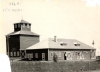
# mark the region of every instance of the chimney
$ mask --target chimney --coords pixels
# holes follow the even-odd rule
[[[56,37],[58,36],[54,36],[54,42],[58,41],[57,40]]]

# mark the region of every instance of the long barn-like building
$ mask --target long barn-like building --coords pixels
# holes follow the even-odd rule
[[[45,40],[41,41],[40,42],[39,37],[41,35],[39,35],[33,32],[31,32],[31,23],[29,23],[23,20],[20,21],[22,22],[16,23],[14,25],[14,32],[10,33],[11,34],[6,35],[7,51],[7,53],[9,56],[10,57],[19,57],[23,59],[31,58],[29,59],[34,60],[47,60],[45,61],[53,60],[53,55],[55,54],[57,55],[59,60],[84,60],[95,59],[96,56],[95,55],[96,49],[75,39],[60,39],[55,37],[53,38],[49,38]]]

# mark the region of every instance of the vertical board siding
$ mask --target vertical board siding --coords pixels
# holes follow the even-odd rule
[[[39,42],[39,37],[26,36],[20,36],[20,49],[25,49]]]
[[[9,52],[15,52],[19,51],[20,49],[20,44],[19,35],[13,35],[15,36],[10,36],[9,41]],[[13,57],[20,57],[16,55],[16,56]],[[11,57],[11,53],[10,54]],[[7,46],[7,48],[8,48],[8,47]]]
[[[23,25],[21,25],[21,30],[26,31],[31,31],[31,27],[27,28],[27,26],[23,27]]]
[[[42,53],[45,53],[45,59],[47,62],[48,58],[48,49],[40,49],[36,50],[29,50],[25,51],[28,53],[26,54],[31,54],[29,53],[33,54],[33,60],[42,60]],[[38,58],[35,57],[35,54],[38,53]]]

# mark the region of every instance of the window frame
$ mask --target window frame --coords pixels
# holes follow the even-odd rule
[[[21,25],[19,23],[18,25],[19,29]]]
[[[13,52],[10,52],[10,56],[13,56]]]
[[[57,52],[54,53],[57,55]]]
[[[27,28],[30,28],[30,25],[28,23]]]
[[[20,52],[18,50],[17,52],[17,56],[20,56]]]
[[[35,53],[35,58],[38,58],[38,53]]]
[[[14,51],[14,56],[16,56],[16,51]]]
[[[50,57],[53,57],[53,52],[50,52]]]
[[[23,22],[23,28],[25,28],[25,24]]]
[[[30,57],[33,58],[33,53],[30,53]]]
[[[17,24],[15,24],[14,27],[17,28]]]
[[[58,52],[58,56],[61,57],[61,52]]]

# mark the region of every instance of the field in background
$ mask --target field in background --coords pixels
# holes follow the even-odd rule
[[[11,62],[11,64],[12,72],[78,72],[87,71],[85,72],[89,71],[88,72],[96,70],[100,70],[100,62],[98,61],[60,61],[57,63],[49,61],[19,61],[15,62]]]

